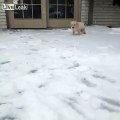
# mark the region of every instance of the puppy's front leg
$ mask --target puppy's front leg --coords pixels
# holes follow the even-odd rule
[[[81,30],[78,30],[78,35],[81,35],[82,34]]]
[[[73,35],[75,35],[75,31],[73,29]]]
[[[86,32],[84,28],[83,30],[83,34],[86,34]]]

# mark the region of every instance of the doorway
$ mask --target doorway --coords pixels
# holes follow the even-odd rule
[[[47,15],[47,19],[48,27],[68,27],[70,26],[70,22],[74,19],[74,15],[76,15],[74,13],[75,9],[74,11],[75,6],[74,6],[75,4],[73,3],[77,0],[48,0],[48,6],[47,4],[48,8],[47,13],[48,13]]]
[[[28,9],[26,10],[20,10],[8,11],[9,19],[9,28],[45,28],[49,27],[56,28],[66,27],[70,27],[70,22],[75,19],[77,19],[77,14],[79,14],[79,10],[78,1],[80,0],[18,0],[17,4],[15,5],[22,5],[26,4],[28,5]],[[13,3],[13,0],[8,0],[9,3]]]

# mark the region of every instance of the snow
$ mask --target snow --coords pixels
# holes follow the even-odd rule
[[[66,30],[62,29],[44,30],[14,30],[0,31],[0,120],[119,120],[120,118],[120,51],[120,28],[109,28],[101,26],[94,26],[90,27],[87,27],[87,35],[77,35],[73,36],[70,29]]]

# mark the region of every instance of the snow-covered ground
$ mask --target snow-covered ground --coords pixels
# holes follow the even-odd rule
[[[114,29],[105,27],[97,26],[93,26],[91,27],[87,27],[87,34],[79,36],[80,35],[73,36],[70,30],[29,30],[14,30],[0,31],[0,120],[120,120],[120,29]]]

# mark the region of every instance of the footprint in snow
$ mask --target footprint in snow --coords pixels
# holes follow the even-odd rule
[[[18,91],[19,96],[20,95],[24,93],[24,91]]]
[[[8,115],[6,116],[1,118],[0,120],[18,120],[16,118]]]
[[[6,103],[0,103],[0,107],[2,105],[8,104]]]
[[[66,59],[66,57],[62,56],[61,55],[61,59]]]
[[[106,77],[107,76],[94,74],[92,75],[95,79],[96,78],[108,81],[108,82],[115,83],[115,81],[111,79]]]
[[[17,107],[17,109],[22,110],[24,109],[22,106],[21,107]]]
[[[38,88],[42,88],[46,86],[43,84],[42,84],[38,86]]]
[[[83,78],[82,77],[81,82],[84,84],[88,87],[96,87],[96,84],[93,83],[86,79],[87,78]]]
[[[80,66],[80,64],[76,62],[77,63],[73,63],[73,65],[67,68],[70,69],[74,69]]]
[[[109,106],[105,104],[101,103],[100,105],[100,109],[105,110],[109,112],[119,112],[119,110]]]
[[[35,73],[39,70],[35,69],[30,71],[28,72],[30,73]]]
[[[3,64],[1,65],[9,63],[12,61],[5,61],[1,63],[0,64]]]
[[[38,51],[38,49],[29,49],[32,51]]]
[[[120,101],[109,98],[103,97],[98,97],[98,98],[106,103],[111,105],[114,106],[119,107],[120,109]]]

